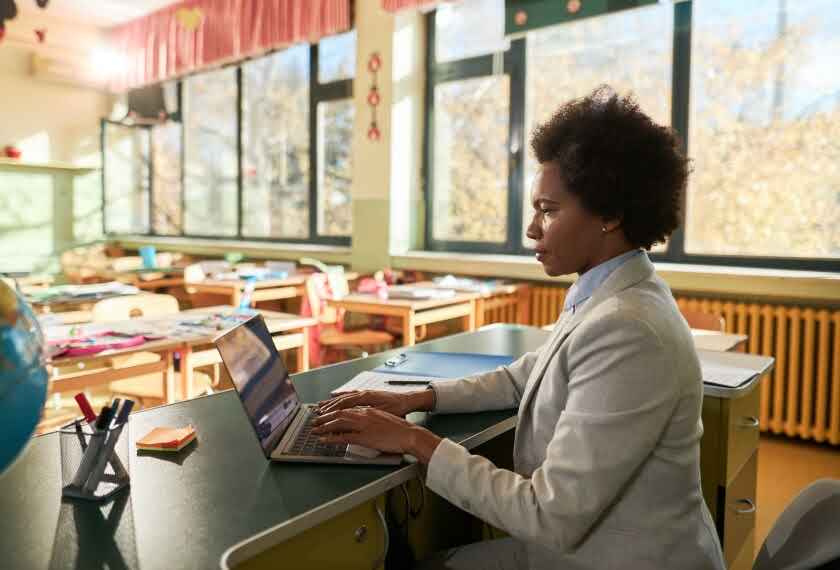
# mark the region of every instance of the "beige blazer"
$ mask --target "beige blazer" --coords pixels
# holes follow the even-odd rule
[[[428,488],[525,543],[530,568],[591,569],[721,569],[725,568],[714,524],[703,500],[700,483],[699,452],[703,387],[700,367],[689,330],[667,285],[657,275],[645,254],[631,259],[614,271],[574,314],[562,314],[548,340],[541,348],[496,371],[462,379],[435,383],[436,412],[462,412],[519,407],[514,452],[515,472],[501,469],[445,439],[434,452],[426,472]]]

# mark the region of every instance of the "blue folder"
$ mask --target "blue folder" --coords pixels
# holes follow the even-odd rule
[[[406,351],[404,359],[394,366],[382,365],[378,367],[373,371],[395,374],[426,376],[441,378],[458,378],[493,370],[500,366],[509,364],[515,359],[507,355],[493,355],[470,353],[433,352],[422,352]]]

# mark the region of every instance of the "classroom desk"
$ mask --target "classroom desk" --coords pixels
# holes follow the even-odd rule
[[[345,296],[340,299],[327,299],[327,305],[348,311],[366,314],[401,317],[402,323],[403,346],[412,346],[416,344],[416,327],[457,318],[462,320],[463,329],[468,332],[476,330],[476,301],[480,295],[473,293],[457,293],[452,297],[440,299],[381,299],[375,295],[355,293]]]
[[[284,533],[297,535],[343,513],[349,513],[418,475],[416,466],[351,466],[271,463],[265,459],[235,393],[228,391],[133,414],[129,430],[132,444],[154,426],[193,423],[197,428],[197,442],[173,456],[130,455],[131,488],[112,507],[89,502],[61,502],[59,438],[57,432],[35,437],[15,464],[3,475],[0,496],[0,551],[8,568],[52,568],[101,567],[103,560],[115,568],[218,568],[224,552],[233,545],[270,528],[269,539]],[[420,344],[414,350],[476,352],[519,355],[542,344],[546,335],[537,329],[512,325],[489,327],[477,332],[457,335]],[[472,448],[514,428],[515,409],[474,414],[440,415],[416,414],[417,419],[435,432]],[[400,350],[396,350],[292,376],[304,402],[318,402],[356,373],[376,367]],[[335,567],[348,567],[352,562],[352,554],[338,549]],[[372,538],[363,544],[373,558],[379,555],[381,544]],[[324,535],[320,545],[336,545],[343,533]],[[289,559],[283,568],[305,567]],[[359,528],[355,522],[348,530],[352,542],[353,532]],[[368,532],[375,535],[376,525],[368,524]]]
[[[373,505],[387,492],[418,477],[417,466],[409,464],[393,467],[269,463],[264,457],[234,393],[229,391],[133,414],[129,433],[132,443],[154,426],[193,423],[198,430],[198,441],[175,456],[130,455],[131,488],[111,506],[82,502],[60,502],[59,438],[56,432],[35,438],[2,479],[0,495],[0,549],[9,568],[68,568],[96,566],[108,561],[114,568],[217,568],[226,552],[225,562],[233,564],[266,549],[274,556],[275,567],[306,568],[299,558],[302,539],[307,551],[334,561],[318,567],[371,568],[381,553]],[[413,350],[519,355],[540,346],[549,334],[536,328],[516,325],[492,325],[472,333],[463,333],[417,345]],[[413,414],[410,418],[470,449],[507,438],[515,426],[515,409],[471,414]],[[374,368],[404,349],[398,349],[292,376],[303,402],[319,401],[354,374]],[[447,518],[427,528],[436,533],[457,533],[460,526]],[[701,444],[701,457],[718,453],[719,449],[706,450]],[[746,394],[755,392],[756,380]]]
[[[282,279],[268,279],[255,281],[255,287],[251,297],[251,306],[258,302],[264,301],[303,298],[306,294],[306,279],[311,275],[307,273],[298,273]],[[244,279],[221,280],[215,279],[205,279],[201,281],[188,281],[183,284],[190,293],[219,295],[225,298],[225,304],[238,307],[247,283]],[[348,282],[358,278],[358,273],[346,272],[345,276]]]
[[[732,351],[743,352],[748,339],[748,335],[721,332],[699,329],[691,329],[692,337],[696,349],[719,351],[723,352]],[[554,328],[554,324],[550,324],[542,327],[543,330],[550,331]]]
[[[222,362],[211,341],[222,331],[207,329],[197,329],[187,332],[180,330],[178,334],[158,340],[152,340],[134,347],[102,351],[91,355],[57,358],[50,362],[50,392],[70,392],[123,379],[155,373],[163,373],[165,401],[170,402],[191,397],[193,393],[193,370],[198,367]],[[308,349],[305,332],[306,328],[317,323],[313,318],[290,314],[261,310],[271,334],[285,333],[275,338],[275,344],[279,350],[296,349],[298,366],[303,370],[308,369]],[[89,324],[83,328],[92,332],[109,330],[158,332],[171,329],[177,322],[214,314],[232,311],[231,307],[222,306],[187,310],[165,317],[145,318]],[[103,365],[111,359],[141,352],[159,354],[160,360],[116,368]],[[46,334],[48,338],[61,338],[69,336],[69,325],[48,327]],[[174,354],[179,353],[181,360],[180,384],[175,385]]]
[[[530,286],[526,283],[481,283],[481,289],[473,291],[455,288],[456,291],[477,293],[476,304],[475,329],[477,329],[491,322],[503,322],[523,324],[528,324],[530,317]],[[423,281],[412,284],[418,287],[431,287],[443,289],[452,289],[444,285],[439,285],[431,281]]]

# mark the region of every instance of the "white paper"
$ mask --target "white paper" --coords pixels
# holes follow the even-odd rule
[[[333,395],[343,392],[355,390],[378,390],[401,393],[407,393],[426,389],[429,384],[396,385],[388,384],[388,380],[402,381],[411,380],[426,381],[430,382],[436,380],[427,376],[418,376],[386,373],[371,371],[364,371],[357,375],[349,381],[332,392]]]
[[[721,386],[734,388],[742,385],[757,375],[766,374],[772,369],[775,360],[771,357],[733,352],[725,352],[705,350],[697,350],[704,382]]]

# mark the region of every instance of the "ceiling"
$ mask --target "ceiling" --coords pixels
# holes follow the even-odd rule
[[[22,14],[40,14],[62,20],[81,22],[100,27],[110,27],[136,18],[168,5],[178,2],[180,0],[50,0],[46,9],[42,10],[36,6],[35,0],[16,0],[19,9]]]

